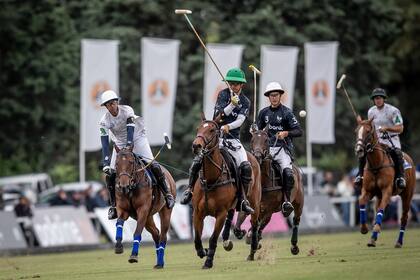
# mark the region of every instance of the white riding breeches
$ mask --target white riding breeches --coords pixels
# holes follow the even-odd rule
[[[145,137],[139,137],[134,140],[134,144],[133,153],[142,157],[146,162],[150,162],[153,158],[153,155],[147,138]],[[111,159],[110,168],[115,169],[116,158],[117,154],[117,153],[114,147]],[[122,146],[118,148],[123,148],[123,146]]]
[[[226,147],[230,155],[234,158],[238,168],[239,168],[240,164],[245,161],[248,161],[247,155],[246,151],[241,143],[236,139],[225,139],[224,141],[231,143],[232,146],[235,147],[235,151],[232,150],[227,147]],[[223,139],[219,139],[219,147],[223,147]]]
[[[270,155],[275,158],[273,158],[281,167],[282,173],[285,168],[289,168],[292,169],[292,161],[290,155],[286,152],[284,148],[280,147],[270,147]],[[273,156],[276,154],[277,154],[275,157]],[[279,153],[279,149],[281,149],[280,151]]]

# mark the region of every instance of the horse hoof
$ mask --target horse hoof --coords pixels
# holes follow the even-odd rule
[[[138,256],[132,255],[131,255],[128,261],[130,263],[137,263],[138,261]]]
[[[246,232],[245,230],[242,230],[234,228],[233,231],[234,234],[236,238],[240,240],[245,236]]]
[[[163,269],[164,267],[165,266],[161,265],[156,264],[154,267],[154,269]]]
[[[209,269],[213,267],[213,262],[214,261],[206,260],[202,268],[203,269]]]
[[[251,254],[247,257],[247,261],[254,261],[254,255],[251,255]]]
[[[252,238],[252,233],[250,230],[246,236],[246,244],[249,244],[247,245],[251,244]]]
[[[294,256],[295,255],[299,254],[299,247],[297,246],[292,246],[291,248],[291,252]]]
[[[397,248],[402,248],[402,244],[398,242],[397,242],[394,247]]]
[[[197,253],[198,257],[203,258],[206,256],[207,256],[208,252],[208,249],[202,249],[201,251],[197,251]]]
[[[260,243],[258,243],[257,251],[258,250],[260,250],[262,248],[262,244]]]
[[[122,254],[124,250],[123,245],[121,243],[117,243],[115,246],[115,254]]]
[[[376,247],[376,241],[372,239],[371,240],[367,245],[369,247]]]
[[[231,251],[233,248],[233,242],[230,240],[227,240],[223,241],[223,246],[226,251]]]
[[[363,234],[367,234],[369,232],[367,224],[362,224],[360,228],[360,232]]]

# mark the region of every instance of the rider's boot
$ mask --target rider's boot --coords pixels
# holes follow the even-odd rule
[[[191,201],[192,197],[192,191],[196,181],[198,178],[199,170],[201,169],[202,163],[202,157],[200,156],[196,156],[193,160],[193,161],[189,170],[189,181],[188,188],[184,191],[183,196],[180,203],[184,205],[188,204]]]
[[[157,180],[158,185],[165,198],[166,205],[169,209],[173,208],[175,204],[175,200],[171,192],[170,191],[166,182],[165,176],[160,166],[157,162],[153,162],[151,166],[151,170],[156,178]]]
[[[238,200],[240,201],[240,210],[244,212],[246,214],[252,214],[254,213],[254,209],[250,206],[249,202],[246,198],[245,190],[249,190],[251,181],[252,179],[252,168],[250,162],[246,161],[245,161],[240,164],[239,170],[242,183],[242,187],[238,186],[239,192],[239,196]]]
[[[108,212],[108,218],[109,220],[116,219],[117,217],[116,202],[115,193],[115,189],[116,173],[114,172],[109,175],[107,174],[105,178],[106,182],[106,186],[108,190],[109,194],[109,202],[111,207],[110,208]]]
[[[395,175],[395,182],[398,188],[403,189],[406,187],[406,182],[404,176],[404,163],[403,154],[401,150],[397,148],[395,148],[390,150],[390,153],[395,165],[395,170],[396,174]]]
[[[284,217],[288,217],[294,210],[294,208],[291,202],[290,203],[291,192],[294,185],[294,179],[293,172],[291,168],[284,168],[283,173],[283,181],[284,193],[286,198],[282,205],[282,212]]]

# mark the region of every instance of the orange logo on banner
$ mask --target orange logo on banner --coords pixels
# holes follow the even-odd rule
[[[164,103],[169,96],[169,89],[168,82],[164,80],[159,79],[154,81],[149,85],[147,93],[151,103],[157,105]]]
[[[101,94],[105,91],[111,89],[110,85],[105,81],[98,81],[93,84],[93,85],[90,92],[90,99],[96,107],[100,107],[101,101]]]
[[[324,80],[317,80],[312,87],[312,95],[314,100],[316,104],[321,105],[325,105],[328,100],[330,96],[330,91],[328,85],[328,83]]]
[[[217,101],[217,99],[220,92],[221,91],[227,86],[223,83],[224,84],[219,84],[216,89],[212,96],[212,100],[215,104]]]

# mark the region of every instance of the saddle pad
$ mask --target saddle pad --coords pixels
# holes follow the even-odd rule
[[[404,159],[404,163],[403,166],[404,170],[407,169],[413,168],[412,167],[412,166],[408,161]]]

